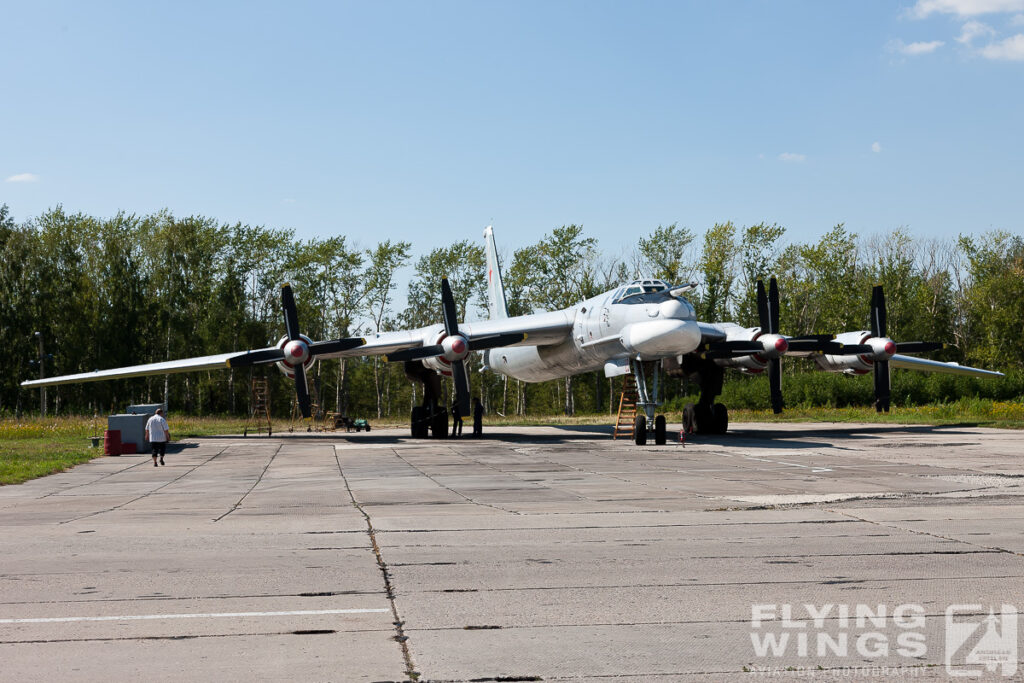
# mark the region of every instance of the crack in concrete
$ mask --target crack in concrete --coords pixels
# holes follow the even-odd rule
[[[200,467],[207,464],[217,458],[228,448],[226,446],[209,458],[190,468],[180,475],[145,493],[123,503],[102,510],[96,511],[57,523],[61,525],[77,521],[120,509],[156,493],[166,487],[176,483],[190,474]]]
[[[273,453],[257,479],[253,484],[230,509],[218,517],[211,521],[218,522],[235,511],[240,508],[245,499],[260,483],[274,460],[280,452],[283,447],[283,443],[278,445],[276,450]]]
[[[884,522],[871,520],[839,509],[825,509],[829,512],[847,517],[883,528],[895,529],[914,534],[954,542],[975,548],[1018,556],[1024,556],[1024,553],[1019,552],[996,546],[988,546],[976,543],[972,543],[961,539],[936,533],[904,527],[894,524],[888,524]]]
[[[370,516],[357,500],[341,465],[339,456],[335,448],[335,458],[339,473],[342,478],[353,505],[364,518],[367,526],[367,531],[375,557],[383,578],[385,591],[393,616],[393,623],[396,634],[393,639],[399,644],[405,666],[405,672],[410,681],[419,681],[420,673],[415,668],[408,642],[408,637],[405,633],[404,624],[399,612],[389,568],[383,557]]]
[[[396,449],[392,449],[394,455],[407,465],[415,470],[438,486],[462,498],[466,501],[474,504],[515,515],[520,514],[516,511],[506,509],[499,506],[482,502],[465,495],[454,489],[440,482],[434,477],[423,470],[400,455]],[[454,455],[460,455],[456,451]]]

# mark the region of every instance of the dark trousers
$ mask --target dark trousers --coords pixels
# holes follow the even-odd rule
[[[165,454],[166,450],[166,441],[159,441],[157,442],[151,442],[152,451],[152,455],[154,458],[158,457],[163,458]]]
[[[452,433],[452,436],[462,436],[463,421],[460,415],[456,413],[454,417]]]

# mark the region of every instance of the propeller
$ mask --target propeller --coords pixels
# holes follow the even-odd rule
[[[775,342],[776,349],[780,352],[768,358],[768,374],[770,390],[770,399],[773,412],[777,414],[782,412],[784,405],[781,386],[781,354],[786,352],[790,348],[789,342],[779,335],[779,293],[776,278],[772,277],[769,283],[769,290],[766,296],[763,281],[757,281],[757,302],[759,321],[762,333],[778,336]]]
[[[386,355],[383,360],[390,362],[414,361],[435,358],[441,358],[450,366],[456,395],[456,403],[461,416],[470,416],[470,394],[469,375],[465,361],[470,352],[512,345],[523,341],[529,336],[525,333],[498,333],[487,335],[476,336],[471,339],[459,330],[456,304],[447,278],[442,278],[442,313],[445,335],[439,343],[397,350]]]
[[[877,284],[872,290],[870,310],[870,336],[860,344],[842,345],[840,350],[828,352],[837,355],[860,355],[864,361],[872,363],[876,412],[888,412],[891,404],[890,358],[897,353],[918,353],[948,348],[947,344],[936,342],[915,341],[905,342],[896,342],[889,338],[887,332],[887,307],[883,287]]]
[[[257,350],[231,358],[229,363],[231,367],[243,367],[276,362],[294,376],[297,399],[301,413],[304,418],[311,418],[311,407],[305,368],[317,356],[336,354],[366,344],[365,339],[360,337],[346,338],[316,342],[312,342],[299,331],[298,317],[293,293],[290,284],[286,283],[281,287],[282,305],[286,330],[286,336],[276,348]]]
[[[886,339],[884,350],[888,355],[895,352],[895,344],[887,338],[887,313],[883,289],[881,285],[875,285],[872,292],[870,319],[872,338]],[[889,362],[887,358],[874,360],[873,375],[874,379],[875,405],[877,412],[889,412],[891,394]]]
[[[469,353],[469,339],[459,334],[456,304],[447,278],[442,278],[442,309],[443,319],[446,336],[444,341],[451,350],[454,357],[450,359],[453,380],[456,396],[456,401],[460,415],[466,416],[470,415],[470,395],[469,378],[464,359]]]

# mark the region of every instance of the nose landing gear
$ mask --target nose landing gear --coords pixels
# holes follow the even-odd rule
[[[634,423],[634,438],[636,445],[646,445],[649,437],[653,435],[655,445],[664,445],[666,441],[666,419],[664,415],[655,415],[655,411],[658,405],[658,375],[655,370],[653,381],[653,397],[648,395],[646,378],[642,361],[632,361],[632,366],[635,377],[638,397],[637,407],[644,411],[636,416]]]

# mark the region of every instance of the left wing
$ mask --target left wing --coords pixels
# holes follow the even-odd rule
[[[893,367],[925,371],[983,377],[1003,377],[1004,373],[965,366],[952,362],[943,362],[896,354],[891,357],[890,362]]]
[[[242,353],[236,352],[146,364],[60,376],[22,382],[22,387],[37,387],[136,377],[218,369],[231,367],[233,361],[238,365],[249,365],[270,363],[280,360],[283,356],[281,349],[274,347]]]

